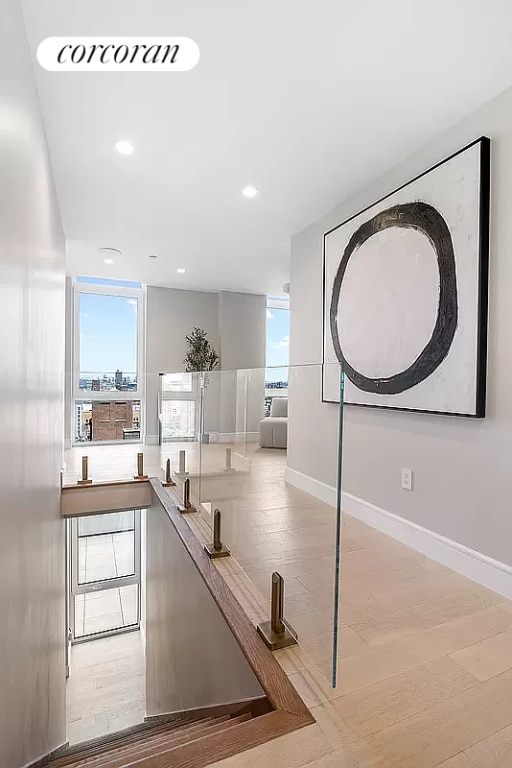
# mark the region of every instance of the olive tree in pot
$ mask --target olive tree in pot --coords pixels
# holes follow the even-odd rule
[[[220,357],[207,338],[206,331],[198,327],[194,327],[190,334],[186,335],[185,339],[188,345],[188,350],[183,361],[186,372],[198,373],[199,377],[201,392],[200,414],[199,425],[200,438],[202,442],[209,443],[209,434],[204,432],[204,401],[203,392],[210,382],[206,372],[212,371],[217,367],[220,361]]]

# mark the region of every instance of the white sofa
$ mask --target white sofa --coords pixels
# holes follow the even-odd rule
[[[286,397],[274,397],[272,400],[270,416],[264,419],[260,423],[260,438],[259,443],[261,447],[268,448],[276,448],[287,449],[288,400]]]

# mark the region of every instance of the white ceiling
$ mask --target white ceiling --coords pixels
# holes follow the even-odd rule
[[[193,38],[202,50],[198,68],[187,73],[51,73],[35,65],[40,98],[68,246],[68,271],[185,287],[254,291],[278,295],[289,274],[289,237],[512,83],[512,3],[503,0],[258,0],[23,0],[28,34],[33,52],[44,37],[59,35],[181,35]],[[108,268],[97,250],[103,246],[119,247],[124,255]],[[114,142],[121,138],[133,142],[136,151],[129,158],[114,151]],[[242,197],[241,188],[253,183],[261,192],[253,201]],[[188,269],[185,275],[176,274],[178,266]]]

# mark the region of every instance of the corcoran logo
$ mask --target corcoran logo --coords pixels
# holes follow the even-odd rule
[[[195,67],[199,60],[200,54],[198,45],[190,38],[182,37],[151,37],[147,38],[135,37],[50,37],[41,42],[37,50],[37,57],[41,66],[50,71],[102,71],[134,71],[157,72],[187,71]]]

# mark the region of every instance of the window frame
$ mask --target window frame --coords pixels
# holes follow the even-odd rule
[[[140,401],[140,438],[136,440],[129,440],[130,444],[143,443],[145,434],[146,414],[146,387],[145,342],[146,312],[146,286],[137,288],[82,282],[72,277],[72,307],[71,380],[70,435],[70,446],[117,444],[121,441],[93,441],[86,443],[76,441],[75,416],[76,402],[115,401]],[[129,299],[133,298],[137,300],[137,350],[136,354],[137,370],[137,389],[126,391],[96,391],[80,389],[80,294],[88,294],[118,296]]]

